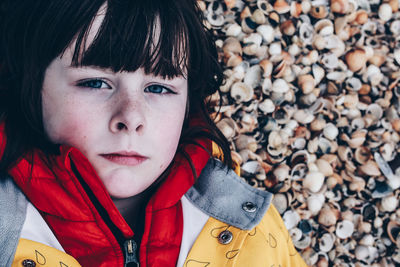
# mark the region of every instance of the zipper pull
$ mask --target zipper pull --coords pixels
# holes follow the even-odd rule
[[[137,245],[135,241],[131,239],[130,240],[126,240],[124,243],[125,257],[125,267],[139,267],[139,263],[136,256],[137,250]]]

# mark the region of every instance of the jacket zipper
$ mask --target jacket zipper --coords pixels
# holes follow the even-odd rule
[[[126,240],[124,244],[125,258],[125,267],[139,267],[139,263],[136,256],[137,250],[137,246],[136,242],[132,239],[128,239],[130,240]]]
[[[80,174],[71,158],[70,158],[72,170],[95,207],[103,219],[103,220],[113,234],[119,244],[122,251],[124,255],[124,267],[138,267],[140,266],[136,256],[138,247],[136,243],[132,238],[127,240],[124,238],[122,233],[117,226],[113,223],[104,207],[101,205],[91,189]]]

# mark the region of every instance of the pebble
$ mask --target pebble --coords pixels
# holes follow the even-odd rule
[[[231,143],[233,156],[242,167],[245,180],[255,187],[276,192],[275,204],[296,239],[295,246],[310,266],[392,266],[400,262],[400,253],[387,247],[398,246],[396,238],[387,231],[396,233],[399,221],[400,171],[400,46],[397,37],[400,33],[399,0],[312,0],[297,1],[235,0],[200,0],[199,4],[204,12],[207,26],[215,35],[220,57],[223,63],[226,82],[221,88],[222,96],[210,98],[214,104],[221,100],[224,107],[216,117],[218,127]],[[392,228],[388,230],[388,220]]]

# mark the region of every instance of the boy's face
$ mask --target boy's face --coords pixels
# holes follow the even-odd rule
[[[136,195],[150,186],[162,173],[168,166],[174,157],[178,144],[184,120],[187,100],[187,80],[181,77],[170,80],[144,74],[142,69],[132,72],[122,72],[114,73],[110,70],[93,67],[76,68],[70,66],[72,56],[72,52],[69,48],[61,58],[57,57],[46,70],[42,92],[43,118],[46,132],[52,142],[76,147],[88,158],[111,196],[117,198],[124,198]]]

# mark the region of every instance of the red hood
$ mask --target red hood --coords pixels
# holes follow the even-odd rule
[[[102,244],[107,243],[113,247],[116,256],[121,257],[121,251],[118,250],[119,246],[116,240],[111,240],[112,233],[89,198],[76,176],[71,165],[75,166],[77,171],[91,189],[101,205],[105,208],[111,220],[122,232],[125,238],[132,238],[133,232],[127,224],[115,206],[100,179],[87,159],[77,149],[67,146],[61,146],[60,155],[56,156],[51,169],[46,165],[43,153],[37,150],[24,156],[9,172],[23,192],[41,213],[66,251],[75,257],[85,266],[100,266],[100,262],[105,262],[113,255],[103,255],[106,250]],[[141,260],[145,260],[152,251],[151,244],[161,238],[168,242],[165,232],[168,228],[166,224],[179,222],[167,221],[169,217],[165,212],[172,209],[176,210],[172,216],[181,220],[181,215],[174,214],[180,211],[179,201],[183,194],[195,183],[191,168],[188,162],[181,154],[177,154],[170,172],[151,199],[146,209],[145,232],[143,236],[141,250]],[[189,145],[185,147],[185,151],[191,158],[197,174],[199,174],[209,159],[212,150],[211,141],[207,140],[196,140],[201,146],[205,147],[208,151],[196,145]],[[4,126],[0,124],[0,156],[5,146]],[[92,261],[97,252],[102,253],[101,260],[95,265]],[[180,236],[178,242],[174,236],[171,242],[178,246],[179,254]],[[162,211],[162,216],[156,216],[158,211]],[[151,266],[150,262],[146,260],[145,266]],[[84,257],[91,253],[91,260]],[[117,265],[113,261],[111,266],[119,266],[120,260]],[[155,219],[160,226],[158,231],[156,226]],[[109,247],[107,254],[111,254]],[[110,266],[111,261],[105,265]],[[181,230],[173,234],[181,233]]]

